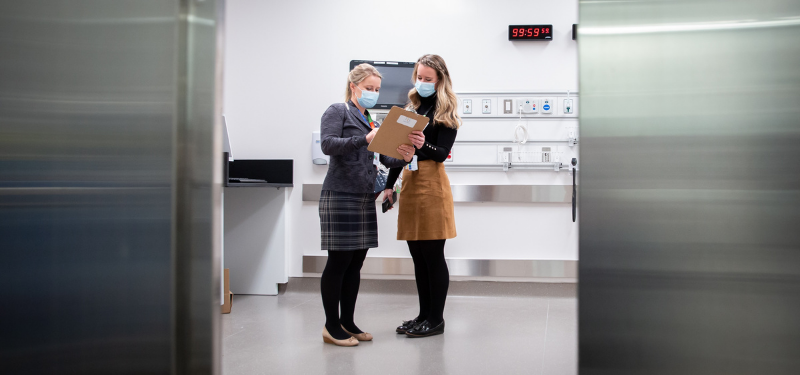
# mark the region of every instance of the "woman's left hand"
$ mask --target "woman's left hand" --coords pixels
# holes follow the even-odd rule
[[[425,142],[425,138],[424,134],[420,131],[411,131],[413,132],[408,135],[408,137],[412,143],[417,149],[421,149],[423,146]]]
[[[413,146],[405,144],[401,144],[397,149],[397,152],[401,154],[406,162],[410,162],[412,160],[414,153],[415,155],[415,150]]]

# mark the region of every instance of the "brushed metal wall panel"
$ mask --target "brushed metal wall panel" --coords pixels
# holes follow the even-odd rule
[[[567,203],[571,202],[572,194],[572,186],[562,185],[451,185],[454,202],[495,202],[518,203]]]
[[[468,259],[447,259],[447,261],[451,276],[471,276],[494,277],[527,278],[577,278],[578,261],[556,260],[490,260]],[[411,258],[389,258],[367,257],[361,270],[363,274],[384,275],[414,275],[414,266]],[[327,256],[311,256],[305,255],[303,259],[303,272],[310,273],[320,273],[324,270],[327,260]]]
[[[214,18],[205,32],[212,36],[210,45],[203,31],[184,24],[210,17],[199,12],[217,2],[137,0],[101,1],[95,0],[51,1],[0,1],[0,235],[0,273],[3,283],[2,338],[0,353],[4,374],[123,374],[212,373],[214,324],[220,308],[211,301],[213,248],[209,241],[212,231],[212,157],[214,96]],[[176,312],[193,311],[190,333],[177,340]],[[176,217],[182,217],[183,228],[192,228],[181,241],[175,238]],[[191,256],[176,250],[176,243],[186,244],[189,237]],[[180,340],[190,356],[175,355]],[[178,283],[195,285],[193,290],[172,288]],[[174,197],[188,191],[181,207]],[[186,371],[177,358],[196,367]],[[204,78],[210,66],[212,86]],[[177,127],[186,123],[191,130],[180,132]],[[177,295],[187,304],[175,306]],[[194,69],[189,74],[187,60],[191,60]],[[178,189],[178,182],[191,189]]]
[[[800,147],[800,22],[800,2],[787,0],[736,2],[715,0],[643,1],[587,1],[580,2],[579,45],[581,98],[581,182],[579,326],[580,374],[800,374],[800,278],[800,210]]]
[[[302,201],[319,201],[321,194],[322,188],[322,184],[302,184]]]
[[[176,2],[180,13],[176,45],[177,55],[176,86],[178,94],[176,106],[174,184],[173,262],[174,370],[175,374],[221,374],[220,279],[221,229],[222,149],[222,66],[222,25],[216,21],[223,18],[223,0],[181,0]]]
[[[16,190],[0,190],[0,270],[7,307],[2,309],[3,341],[0,357],[7,373],[170,373],[172,364],[171,262],[172,186],[175,102],[175,50],[178,9],[174,2],[143,1],[93,2],[24,1],[0,3],[0,139],[0,186]]]
[[[451,185],[454,202],[493,202],[516,203],[571,203],[572,185]],[[321,193],[322,184],[303,184],[303,190],[302,195],[303,201],[318,201]]]

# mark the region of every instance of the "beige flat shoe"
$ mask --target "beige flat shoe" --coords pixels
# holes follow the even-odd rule
[[[342,328],[346,333],[351,335],[353,337],[359,341],[371,341],[373,340],[373,336],[369,333],[365,332],[364,333],[354,334],[348,331],[342,326]]]
[[[338,340],[332,337],[325,327],[322,334],[324,342],[332,344],[339,346],[349,347],[354,346],[358,346],[359,342],[356,338],[352,337],[344,340]]]

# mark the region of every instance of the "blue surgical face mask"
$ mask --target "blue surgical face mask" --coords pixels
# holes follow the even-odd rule
[[[358,103],[364,108],[373,108],[376,104],[379,97],[379,93],[365,90],[362,89],[356,85],[356,86],[361,92],[361,97],[357,99]]]
[[[436,92],[435,85],[436,84],[428,82],[416,81],[415,88],[418,94],[422,97],[429,97]]]

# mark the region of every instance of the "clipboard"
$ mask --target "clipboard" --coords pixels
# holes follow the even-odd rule
[[[403,144],[411,144],[408,135],[413,131],[423,131],[428,124],[429,118],[403,109],[399,107],[395,106],[390,111],[382,123],[378,131],[369,145],[367,150],[398,159],[403,160],[403,156],[397,152],[397,148]]]

